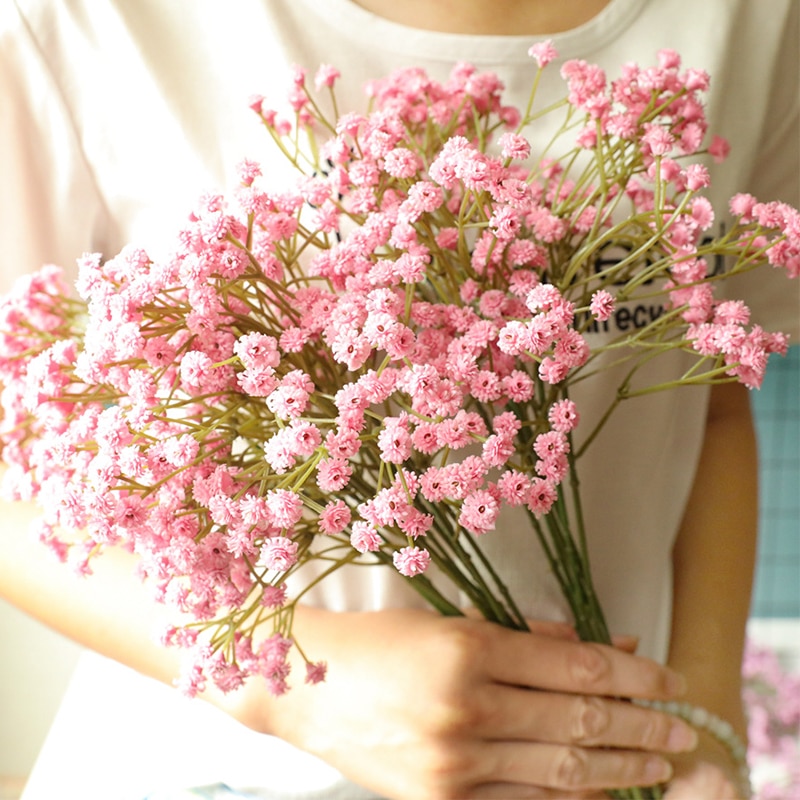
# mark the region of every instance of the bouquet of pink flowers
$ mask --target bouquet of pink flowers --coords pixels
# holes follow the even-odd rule
[[[498,78],[460,63],[443,84],[412,68],[369,83],[370,112],[327,116],[321,108],[338,75],[324,66],[313,83],[298,69],[290,98],[296,119],[287,121],[255,99],[252,106],[299,175],[292,186],[271,187],[253,161],[240,164],[241,186],[230,196],[203,196],[178,238],[172,256],[156,261],[132,245],[105,262],[96,254],[80,258],[76,300],[53,265],[21,282],[3,303],[0,348],[6,495],[41,503],[40,539],[82,574],[104,549],[119,546],[134,550],[159,599],[192,618],[163,636],[192,654],[183,687],[194,694],[210,679],[229,691],[257,673],[276,694],[286,690],[293,611],[306,590],[346,563],[369,563],[395,569],[442,613],[460,614],[441,587],[454,584],[486,618],[524,630],[526,621],[480,548],[504,505],[524,509],[569,602],[582,638],[610,641],[592,584],[575,465],[615,406],[627,397],[682,385],[736,380],[758,386],[770,353],[785,351],[786,337],[751,325],[743,302],[714,299],[719,279],[767,264],[800,274],[800,214],[788,206],[739,195],[730,200],[736,223],[717,239],[706,235],[715,214],[703,192],[710,178],[695,154],[724,155],[725,141],[708,137],[701,98],[709,79],[665,50],[654,67],[629,66],[611,83],[597,66],[575,60],[562,65],[567,97],[545,110],[535,106],[537,77],[556,54],[545,42],[531,48],[538,67],[527,109],[504,106]],[[580,415],[569,388],[602,368],[598,359],[609,352],[628,369],[602,421],[573,442]],[[645,298],[659,310],[645,324],[591,349],[584,334],[609,319],[617,306]],[[692,366],[668,384],[642,387],[635,379],[639,366],[676,349],[692,355]],[[546,114],[563,114],[563,123],[547,152],[534,154],[524,132]],[[292,590],[311,561],[321,564],[307,586]],[[324,677],[325,665],[306,659],[311,682]],[[609,264],[598,256],[617,244],[625,253]]]

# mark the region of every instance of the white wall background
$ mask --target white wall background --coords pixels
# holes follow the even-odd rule
[[[71,642],[24,615],[8,604],[0,601],[0,775],[23,776],[29,773],[57,709],[81,650]]]

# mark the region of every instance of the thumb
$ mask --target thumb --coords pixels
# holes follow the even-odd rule
[[[556,638],[576,641],[580,641],[578,635],[573,625],[565,622],[533,619],[525,619],[528,625],[531,633]]]
[[[527,619],[531,632],[556,638],[579,641],[579,637],[571,623],[542,620],[533,620]],[[611,636],[613,646],[627,653],[634,654],[638,647],[640,637],[633,635],[620,634]]]

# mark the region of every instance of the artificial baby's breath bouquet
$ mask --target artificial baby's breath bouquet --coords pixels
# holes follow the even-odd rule
[[[617,403],[634,395],[680,385],[738,380],[757,387],[770,353],[786,349],[786,337],[750,325],[744,303],[714,298],[718,279],[768,264],[796,277],[800,269],[800,217],[793,208],[740,195],[730,201],[736,223],[719,238],[706,237],[715,213],[702,193],[710,178],[696,154],[724,155],[724,141],[708,137],[701,99],[708,79],[665,50],[654,68],[629,67],[610,84],[600,68],[575,59],[562,65],[567,97],[544,111],[535,104],[537,76],[556,55],[548,42],[531,48],[538,67],[528,109],[504,106],[500,81],[461,63],[443,84],[412,68],[369,83],[370,110],[327,119],[320,98],[333,91],[336,69],[321,67],[314,90],[299,69],[290,98],[296,117],[289,122],[254,98],[253,108],[299,175],[293,186],[271,187],[254,161],[240,164],[241,186],[230,196],[203,196],[167,258],[156,261],[132,245],[110,260],[84,255],[73,300],[59,268],[49,266],[18,284],[2,305],[3,449],[7,495],[40,503],[39,538],[82,573],[109,546],[131,549],[159,599],[192,618],[164,635],[192,655],[183,688],[194,694],[211,678],[226,691],[259,674],[276,694],[286,691],[293,611],[306,589],[286,590],[315,561],[314,584],[347,563],[370,563],[397,570],[442,613],[459,614],[442,586],[456,586],[486,618],[524,630],[526,621],[480,547],[505,505],[523,508],[572,609],[578,633],[589,640],[610,641],[590,575],[575,465]],[[611,351],[626,374],[599,425],[572,440],[580,415],[569,389],[601,368],[598,359]],[[642,297],[659,310],[643,324],[590,348],[585,333]],[[692,355],[689,369],[664,386],[641,386],[634,380],[640,366],[676,349]],[[563,114],[563,125],[547,152],[533,153],[525,132],[544,114]],[[597,256],[617,244],[625,254],[610,264]],[[324,677],[324,665],[307,659],[309,681]],[[709,266],[724,255],[722,272]]]

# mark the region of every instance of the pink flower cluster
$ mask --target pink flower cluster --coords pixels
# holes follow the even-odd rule
[[[750,326],[750,311],[741,300],[722,300],[715,298],[709,259],[697,247],[698,238],[712,225],[714,213],[705,197],[697,197],[691,203],[689,216],[671,228],[666,238],[673,252],[668,285],[671,306],[680,310],[682,319],[689,325],[684,337],[700,356],[716,359],[726,367],[726,372],[750,388],[758,388],[762,383],[769,355],[773,353],[784,355],[788,346],[788,339],[784,334],[767,332],[759,325]],[[782,202],[758,203],[752,196],[739,194],[731,199],[730,209],[738,218],[742,229],[735,245],[741,250],[741,259],[765,257],[772,266],[783,268],[791,279],[800,276],[800,212]],[[784,234],[776,241],[763,234],[763,230],[780,230]]]
[[[800,676],[785,667],[776,651],[748,641],[743,662],[744,700],[748,718],[748,760],[753,771],[755,795],[758,800],[781,800],[796,796],[800,788]]]
[[[103,548],[118,544],[136,552],[156,597],[196,620],[164,638],[195,653],[183,682],[188,692],[200,691],[209,677],[226,691],[259,673],[276,693],[286,691],[292,603],[285,582],[320,553],[338,564],[373,559],[412,579],[448,557],[439,542],[455,528],[472,541],[494,530],[503,505],[526,507],[535,526],[547,518],[574,463],[572,437],[580,416],[567,387],[608,345],[590,346],[589,325],[606,320],[647,281],[661,282],[675,309],[669,324],[710,367],[707,376],[758,385],[768,353],[784,349],[784,338],[751,328],[744,305],[714,300],[706,264],[716,245],[702,240],[713,213],[699,191],[709,182],[704,167],[672,159],[698,152],[706,132],[701,100],[705,77],[690,70],[680,74],[675,54],[663,53],[656,68],[627,67],[610,87],[598,68],[574,60],[562,66],[571,105],[588,121],[575,146],[605,164],[603,183],[595,186],[557,161],[535,161],[520,110],[503,105],[500,80],[461,63],[443,84],[412,68],[368,84],[373,111],[325,121],[299,69],[290,96],[293,125],[254,98],[253,107],[284,151],[300,165],[295,126],[321,138],[318,162],[290,188],[269,187],[256,163],[244,161],[235,194],[202,196],[177,238],[173,254],[157,262],[133,245],[107,261],[94,254],[80,258],[76,301],[53,266],[20,283],[1,305],[0,364],[6,494],[41,504],[40,539],[83,574]],[[798,212],[739,199],[732,205],[741,219],[724,244],[741,249],[733,271],[767,262],[798,275]],[[641,258],[594,270],[598,249],[617,238],[642,246]],[[625,340],[631,349],[672,344],[651,329]],[[314,80],[318,89],[332,89],[339,73],[325,66]],[[531,52],[542,68],[556,56],[549,44]],[[635,222],[614,215],[622,196],[630,201]],[[308,680],[322,679],[324,666],[309,663]],[[272,625],[271,638],[252,639],[261,624]],[[494,150],[486,131],[502,128]]]

